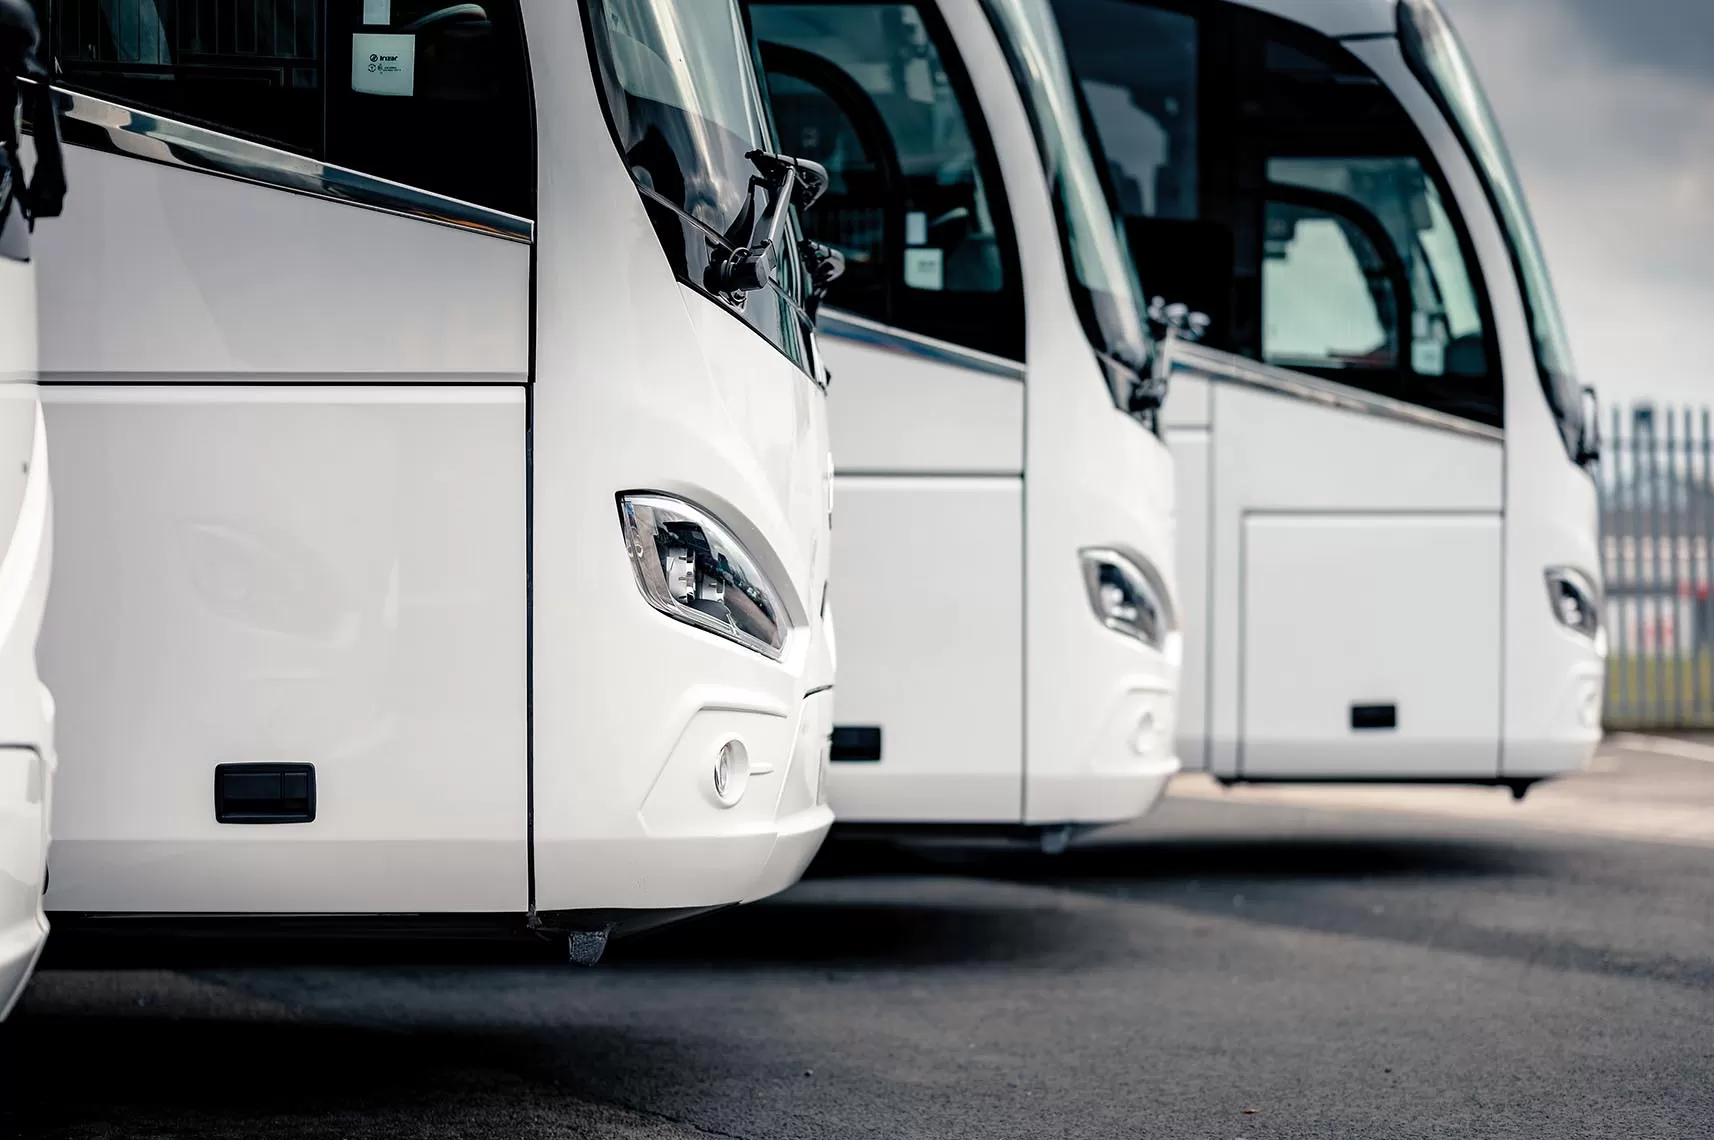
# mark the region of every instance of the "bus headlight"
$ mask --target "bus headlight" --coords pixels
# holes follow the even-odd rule
[[[1164,651],[1168,636],[1176,625],[1167,590],[1161,576],[1143,560],[1108,548],[1090,548],[1080,552],[1084,579],[1091,605],[1098,619],[1111,630],[1136,638],[1155,649]]]
[[[634,493],[619,496],[621,527],[638,585],[649,604],[671,617],[706,630],[777,660],[783,655],[790,624],[781,597],[737,539],[710,515],[686,500],[657,493]]]
[[[1562,625],[1591,639],[1596,639],[1600,629],[1599,592],[1588,576],[1571,567],[1552,567],[1545,571],[1550,601],[1554,615]]]

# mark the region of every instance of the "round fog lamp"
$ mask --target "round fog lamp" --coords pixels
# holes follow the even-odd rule
[[[1139,719],[1132,738],[1132,750],[1140,757],[1146,759],[1152,755],[1156,742],[1156,722],[1152,710],[1145,710]]]
[[[1579,708],[1581,727],[1586,730],[1596,730],[1600,729],[1602,696],[1600,683],[1594,680],[1586,679],[1580,684]]]
[[[729,740],[721,746],[715,759],[713,775],[713,789],[717,800],[724,806],[734,806],[742,797],[746,787],[749,768],[747,753],[742,743],[736,740]]]

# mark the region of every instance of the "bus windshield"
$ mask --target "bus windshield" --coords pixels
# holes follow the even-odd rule
[[[1122,230],[1117,226],[1086,135],[1068,60],[1047,0],[984,0],[1012,65],[1026,103],[1066,235],[1067,256],[1071,275],[1087,303],[1085,320],[1098,349],[1134,368],[1142,368],[1148,359],[1149,344],[1141,290]]]
[[[758,171],[746,155],[756,149],[773,150],[741,15],[733,0],[593,0],[591,23],[612,116],[630,170],[640,185],[716,232],[723,234],[748,214],[751,180]]]
[[[1400,0],[1400,39],[1413,69],[1441,105],[1472,156],[1499,215],[1523,289],[1534,342],[1534,350],[1544,389],[1568,448],[1576,455],[1582,433],[1581,402],[1562,316],[1551,283],[1544,255],[1520,182],[1496,120],[1470,60],[1448,19],[1433,0]]]

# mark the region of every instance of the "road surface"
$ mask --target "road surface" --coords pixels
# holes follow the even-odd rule
[[[1153,818],[1061,854],[840,849],[786,897],[623,942],[593,971],[537,962],[123,972],[45,970],[13,1023],[16,1128],[27,1136],[274,1137],[953,1138],[1624,1137],[1714,1136],[1714,757],[1635,742],[1609,750],[1595,771],[1518,807],[1489,792],[1299,790],[1226,794],[1188,778]]]

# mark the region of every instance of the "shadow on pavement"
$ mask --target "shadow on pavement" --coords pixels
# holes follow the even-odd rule
[[[1092,842],[1058,855],[989,844],[892,844],[873,840],[833,842],[817,861],[805,883],[772,902],[734,909],[621,942],[610,951],[612,963],[747,969],[887,966],[911,968],[1005,963],[1030,966],[1070,964],[1149,953],[1124,934],[1125,919],[1078,901],[1092,897],[1228,912],[1235,887],[1261,899],[1276,893],[1289,911],[1301,910],[1327,887],[1347,883],[1419,884],[1430,891],[1448,883],[1514,880],[1549,874],[1541,855],[1501,842],[1465,838],[1272,835],[1247,838],[1130,838]]]
[[[1073,849],[1057,860],[1041,858],[1014,870],[1013,875],[1043,881],[1120,877],[1141,883],[1169,884],[1191,880],[1291,881],[1304,882],[1378,879],[1467,879],[1510,878],[1547,873],[1542,856],[1512,843],[1474,838],[1341,836],[1317,837],[1263,835],[1249,838],[1185,838],[1099,842]]]
[[[579,1094],[576,1073],[590,1063],[609,1069],[616,1054],[627,1054],[657,1081],[696,1059],[676,1056],[639,1057],[612,1031],[563,1028],[554,1031],[424,1030],[408,1033],[348,1025],[259,1023],[121,1015],[25,1017],[17,1027],[21,1066],[16,1125],[22,1135],[85,1136],[139,1135],[256,1138],[277,1137],[515,1136],[533,1131],[545,1114],[580,1124],[574,1135],[676,1137],[694,1134],[663,1119]]]
[[[931,845],[849,841],[830,844],[810,870],[810,880],[933,874],[1045,883],[1094,878],[1115,878],[1166,885],[1188,881],[1230,879],[1296,881],[1362,880],[1375,878],[1474,879],[1547,874],[1547,857],[1531,849],[1498,839],[1415,835],[1324,835],[1258,834],[1249,836],[1128,835],[1089,840],[1058,855],[1047,855],[1021,845],[1007,848],[949,843]]]
[[[615,943],[606,966],[707,966],[727,971],[885,967],[891,969],[978,967],[999,964],[1034,966],[1062,960],[1077,949],[1113,943],[1110,920],[1098,912],[1062,906],[1018,890],[1006,901],[975,903],[956,889],[930,891],[926,897],[900,898],[922,885],[896,881],[863,884],[860,892],[828,892],[805,888],[774,902],[729,910]]]

